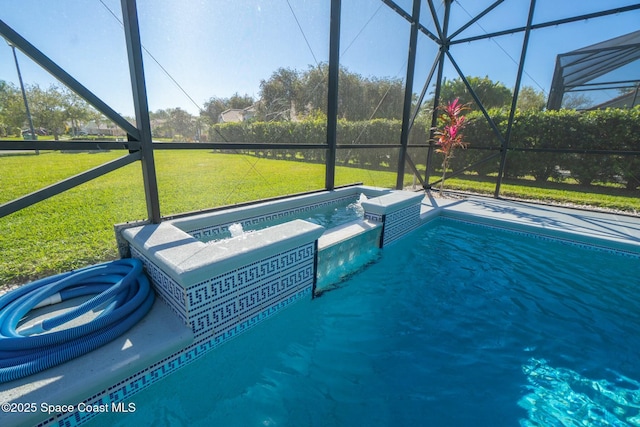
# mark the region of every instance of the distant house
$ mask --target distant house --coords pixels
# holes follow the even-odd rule
[[[125,132],[121,129],[115,125],[111,123],[97,123],[93,120],[88,122],[81,128],[80,133],[88,135],[124,136]]]
[[[254,117],[256,113],[255,105],[253,105],[243,109],[228,109],[222,112],[219,116],[219,122],[222,123],[241,122],[246,121]]]

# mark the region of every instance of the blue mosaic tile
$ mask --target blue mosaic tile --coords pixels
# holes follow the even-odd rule
[[[395,212],[385,215],[383,237],[383,246],[388,244],[402,237],[409,232],[417,228],[420,224],[420,205],[416,204],[399,210]]]
[[[284,252],[197,284],[187,289],[188,300],[187,317],[194,333],[198,336],[226,331],[237,323],[280,298],[286,298],[289,293],[294,292],[306,286],[311,287],[315,276],[314,263],[315,243],[310,243],[286,252]]]
[[[132,255],[142,260],[160,297],[168,304],[193,331],[197,337],[225,331],[279,298],[286,298],[289,293],[312,286],[315,274],[314,265],[315,243],[310,243],[276,255],[197,284],[185,290],[151,261],[132,248]]]
[[[136,248],[131,247],[131,253],[132,257],[141,260],[157,294],[170,308],[186,324],[188,324],[188,314],[186,304],[186,299],[184,289],[176,282],[165,273],[155,264],[150,260],[139,252]]]
[[[367,220],[378,223],[382,223],[384,219],[384,217],[385,216],[376,214],[365,212],[364,217],[365,220]]]

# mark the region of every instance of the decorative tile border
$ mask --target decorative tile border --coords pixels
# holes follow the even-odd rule
[[[141,260],[148,275],[149,276],[157,294],[186,325],[189,325],[188,315],[186,301],[186,296],[183,287],[161,270],[155,263],[145,256],[131,244],[130,248],[132,257]]]
[[[364,217],[365,220],[368,220],[373,222],[380,223],[384,222],[384,215],[375,214],[371,213],[365,212]]]
[[[315,275],[314,266],[314,244],[312,243],[293,251],[278,255],[192,287],[187,290],[190,303],[189,316],[192,329],[196,337],[213,333],[217,335],[228,330],[252,315],[277,303],[281,299],[304,288],[312,288]],[[283,260],[292,258],[300,259],[297,263],[286,266],[275,266],[276,262],[280,264]],[[273,267],[271,271],[262,267],[266,266]],[[297,253],[292,257],[292,252]]]
[[[382,246],[387,245],[400,238],[409,232],[417,228],[420,224],[420,204],[409,206],[391,213],[386,214],[384,217],[384,228],[382,242]]]
[[[225,332],[252,315],[305,288],[311,289],[315,280],[315,241],[296,248],[283,252],[197,284],[184,289],[150,260],[132,246],[132,256],[142,260],[158,294],[171,308],[193,331],[196,339],[209,335],[218,335]]]

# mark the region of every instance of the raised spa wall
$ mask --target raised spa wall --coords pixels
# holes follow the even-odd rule
[[[143,261],[157,293],[193,332],[195,341],[211,337],[218,341],[234,335],[268,316],[298,298],[313,295],[318,276],[318,252],[374,229],[379,229],[377,246],[381,247],[392,242],[420,225],[420,204],[424,194],[360,186],[344,188],[220,211],[189,216],[156,224],[127,228],[120,232],[129,245],[130,255]],[[365,194],[369,200],[361,202],[366,218],[328,230],[321,226],[299,219],[288,220],[298,214],[350,200],[357,199],[359,194]],[[227,230],[231,224],[240,223],[246,227],[261,222],[272,222],[275,218],[282,223],[210,245],[198,239],[209,239]]]

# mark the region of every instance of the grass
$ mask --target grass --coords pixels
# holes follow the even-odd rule
[[[0,286],[20,284],[47,275],[113,259],[118,257],[113,225],[147,218],[140,164],[137,162],[32,206],[0,219]],[[325,165],[291,161],[275,160],[242,155],[185,150],[158,150],[155,154],[161,210],[163,216],[324,188]],[[123,152],[44,152],[38,156],[31,154],[0,157],[0,203],[6,202],[78,173],[122,156]],[[640,212],[640,199],[637,194],[619,189],[592,187],[585,189],[572,184],[548,182],[545,188],[536,187],[535,183],[527,180],[507,181],[503,184],[501,194],[510,197],[586,205]],[[381,187],[395,187],[395,172],[338,167],[336,171],[336,186],[358,182]],[[496,179],[468,176],[447,181],[445,188],[493,194]],[[412,177],[408,174],[404,182],[411,183]]]

